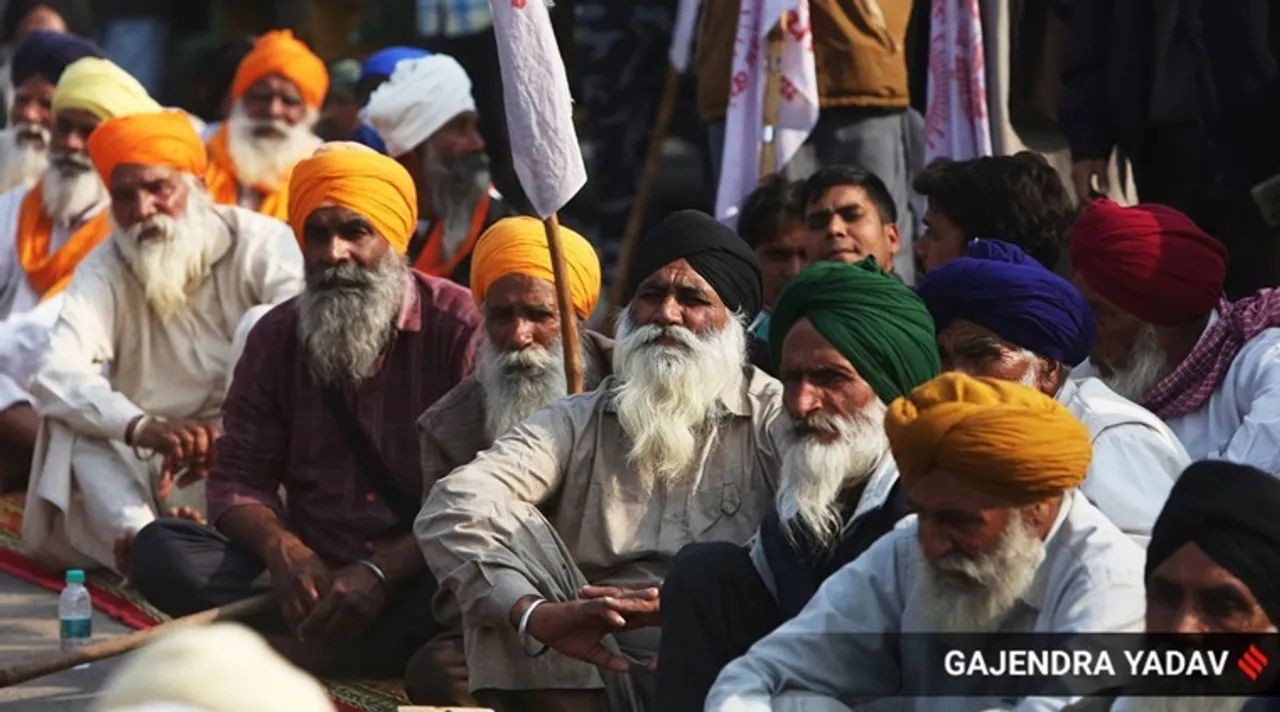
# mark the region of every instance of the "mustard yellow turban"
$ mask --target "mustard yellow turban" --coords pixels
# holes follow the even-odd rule
[[[347,208],[367,218],[398,254],[404,254],[417,226],[417,196],[414,184],[407,171],[395,160],[358,144],[341,142],[323,145],[314,155],[295,164],[289,183],[289,222],[301,244],[305,222],[312,212],[321,207],[334,206]]]
[[[482,234],[472,254],[470,284],[476,304],[482,304],[489,289],[495,282],[508,275],[519,274],[555,283],[554,275],[543,223],[535,218],[522,216],[500,219]],[[571,280],[570,287],[574,309],[580,318],[586,319],[595,311],[601,288],[601,270],[598,256],[591,244],[580,234],[562,226],[559,233],[566,266]]]
[[[70,64],[59,79],[53,98],[52,108],[55,112],[70,109],[86,111],[100,120],[123,115],[160,112],[164,109],[151,98],[144,87],[131,75],[111,61],[94,57],[87,57]]]
[[[87,146],[91,161],[105,184],[110,184],[112,174],[118,165],[129,164],[169,167],[203,177],[207,167],[207,154],[203,143],[186,115],[180,111],[167,111],[158,113],[136,114],[107,118],[90,135]]]
[[[947,373],[927,382],[891,404],[886,419],[886,430],[903,484],[909,491],[930,469],[941,469],[971,484],[976,489],[1017,504],[1028,503],[1080,485],[1091,462],[1092,452],[1088,430],[1064,406],[1037,390],[1008,381]]]

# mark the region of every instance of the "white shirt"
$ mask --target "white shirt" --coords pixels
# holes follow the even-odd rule
[[[1055,398],[1087,427],[1093,448],[1093,459],[1080,491],[1123,531],[1145,547],[1150,535],[1151,529],[1177,478],[1190,462],[1187,452],[1167,425],[1153,414],[1119,395],[1097,378],[1066,381]]]
[[[758,642],[743,656],[726,666],[711,689],[705,707],[708,712],[769,712],[774,698],[785,691],[808,692],[835,699],[851,707],[926,686],[945,672],[931,667],[926,643],[914,642],[899,652],[884,648],[882,636],[933,631],[924,613],[921,561],[915,523],[886,534],[864,554],[831,576],[801,613]],[[1145,616],[1144,551],[1077,492],[1067,494],[1057,520],[1046,541],[1046,555],[1027,592],[999,629],[1005,632],[1060,633],[1142,631]],[[897,709],[944,712],[1011,708],[1003,700],[918,698],[895,700]],[[1023,698],[1011,707],[1017,711],[1059,710],[1071,701],[1067,698]]]

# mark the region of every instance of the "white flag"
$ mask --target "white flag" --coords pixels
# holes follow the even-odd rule
[[[735,225],[740,202],[757,186],[761,145],[764,136],[763,115],[764,91],[768,70],[768,34],[785,14],[787,19],[783,40],[780,86],[781,98],[775,137],[777,164],[779,170],[794,156],[816,124],[819,116],[819,98],[809,13],[809,0],[742,0],[730,84],[730,99],[727,111],[724,149],[716,205],[717,219]]]
[[[507,121],[515,171],[535,211],[545,220],[560,209],[586,184],[586,170],[572,119],[572,103],[565,68],[556,43],[546,0],[490,0],[501,68]]]
[[[932,0],[928,79],[929,94],[925,127],[926,133],[925,162],[941,157],[962,160],[993,155],[987,106],[982,25],[978,0]]]
[[[681,74],[687,71],[690,62],[696,27],[700,0],[678,0],[678,4],[669,53],[670,64]]]

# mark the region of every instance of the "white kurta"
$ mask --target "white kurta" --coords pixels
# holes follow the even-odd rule
[[[1093,448],[1093,459],[1080,491],[1123,531],[1145,547],[1155,520],[1163,506],[1176,479],[1190,462],[1187,452],[1169,427],[1155,415],[1117,394],[1096,378],[1067,381],[1055,398],[1088,428]]]
[[[155,317],[145,299],[143,289],[118,252],[114,239],[107,239],[82,262],[65,293],[65,302],[31,389],[42,420],[28,493],[22,536],[24,550],[38,559],[58,565],[111,565],[115,541],[154,520],[158,504],[153,494],[160,458],[141,462],[122,441],[128,422],[143,413],[162,418],[212,418],[219,413],[233,363],[232,342],[248,312],[261,316],[255,306],[280,302],[297,294],[303,287],[302,258],[293,234],[282,222],[240,208],[216,206],[221,222],[209,276],[191,297],[188,308],[164,320]],[[204,505],[202,484],[166,505]]]
[[[748,652],[724,668],[709,693],[705,709],[709,712],[769,712],[784,693],[809,693],[827,701],[811,700],[808,709],[840,709],[891,697],[915,689],[935,689],[942,671],[931,666],[938,651],[926,650],[928,644],[916,642],[894,649],[884,645],[884,636],[931,633],[933,627],[924,614],[926,604],[916,527],[914,523],[885,535],[866,552],[828,578],[801,613],[752,646]],[[999,630],[1006,632],[1039,633],[1141,632],[1145,610],[1145,592],[1142,577],[1144,552],[1079,493],[1070,493],[1046,542],[1045,558],[1029,587]],[[1059,710],[1071,701],[1066,698],[1025,698],[1014,703],[999,699],[898,698],[892,709],[938,712],[1003,709],[1022,711]]]

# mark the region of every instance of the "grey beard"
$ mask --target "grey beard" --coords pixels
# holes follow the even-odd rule
[[[1145,324],[1140,329],[1130,350],[1126,366],[1122,371],[1118,369],[1109,377],[1103,379],[1105,384],[1118,394],[1125,398],[1135,402],[1140,402],[1150,389],[1170,373],[1174,368],[1159,343],[1159,335],[1155,327]]]
[[[449,259],[466,240],[470,234],[473,214],[490,186],[489,157],[482,152],[464,156],[450,165],[445,165],[436,153],[432,144],[428,143],[425,166],[430,193],[431,205],[442,225],[442,250],[445,258]]]
[[[567,383],[563,365],[563,350],[559,339],[547,348],[535,347],[515,352],[500,352],[485,335],[480,345],[474,377],[481,386],[485,409],[486,441],[492,442],[556,399],[567,394]]]
[[[358,384],[373,374],[377,361],[391,341],[407,288],[411,288],[402,258],[389,250],[372,270],[351,262],[309,271],[306,277],[306,288],[299,299],[298,335],[312,376],[323,385],[337,386]]]

